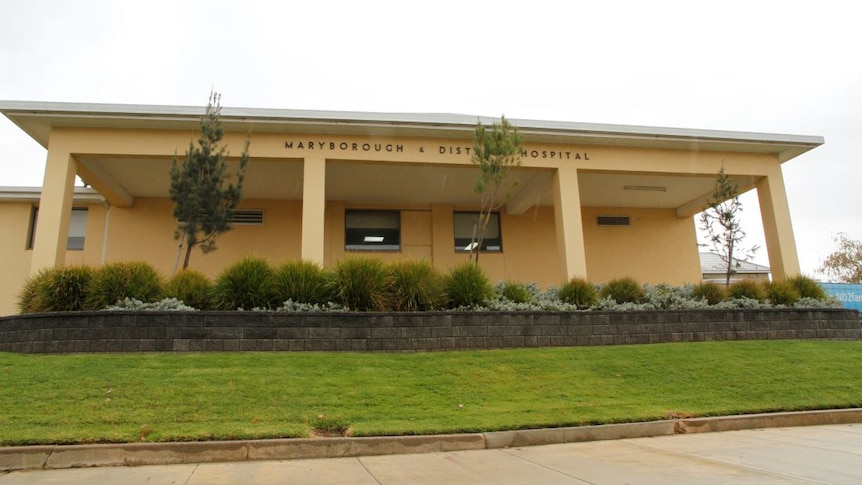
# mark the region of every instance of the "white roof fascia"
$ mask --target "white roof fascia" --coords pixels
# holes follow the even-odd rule
[[[785,161],[824,143],[823,137],[817,136],[625,125],[515,119],[509,119],[528,140],[535,137],[592,139],[594,143],[605,142],[637,146],[647,146],[659,144],[674,144],[689,146],[693,143],[717,143],[735,145],[741,150],[747,145],[763,147],[774,145],[768,152],[779,154],[781,161]],[[493,117],[435,113],[390,113],[222,107],[221,116],[226,129],[234,125],[254,126],[258,130],[267,126],[278,131],[300,132],[301,127],[327,127],[327,130],[338,131],[335,127],[361,127],[363,132],[387,133],[398,126],[418,136],[451,136],[457,134],[466,138],[471,137],[477,123],[489,124],[499,119]],[[63,126],[111,126],[120,127],[135,120],[157,127],[159,121],[182,122],[197,125],[206,108],[199,106],[186,106],[12,101],[0,101],[0,111],[43,145],[47,145],[46,130],[36,130],[24,121],[30,118],[44,118],[43,122]]]

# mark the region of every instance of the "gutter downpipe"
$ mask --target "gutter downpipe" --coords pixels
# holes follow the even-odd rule
[[[106,209],[102,248],[100,265],[104,266],[106,260],[106,256],[108,240],[109,223],[110,221],[111,207],[110,203],[106,200],[104,200],[103,203],[105,205]]]

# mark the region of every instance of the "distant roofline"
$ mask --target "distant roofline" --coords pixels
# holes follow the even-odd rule
[[[706,274],[722,275],[726,274],[726,266],[719,268],[713,264],[718,263],[725,264],[720,260],[721,256],[713,252],[708,252],[700,251],[699,255],[701,266],[701,273]],[[739,266],[736,272],[748,274],[769,274],[771,271],[769,267],[749,261],[744,261],[734,258]],[[707,261],[707,259],[713,259],[713,261]]]
[[[0,186],[0,201],[7,202],[40,202],[42,191],[42,187]],[[101,203],[105,201],[104,197],[92,188],[75,186],[73,196],[73,202],[78,203]]]
[[[709,149],[711,145],[741,151],[747,150],[778,154],[782,162],[823,144],[825,138],[817,136],[697,129],[519,119],[509,119],[528,140],[569,142],[568,138],[575,138],[577,143],[605,143],[630,146],[669,146],[680,148],[703,144]],[[395,134],[426,136],[455,136],[470,137],[477,123],[489,124],[499,118],[456,114],[434,113],[394,113],[222,107],[222,120],[226,129],[254,126],[255,131],[284,131],[288,125],[294,125],[290,132],[298,132],[304,127],[314,133],[327,132],[339,133],[392,134],[393,129],[400,128]],[[196,126],[205,108],[201,106],[147,105],[0,100],[0,112],[45,147],[52,126],[122,127],[163,127]]]

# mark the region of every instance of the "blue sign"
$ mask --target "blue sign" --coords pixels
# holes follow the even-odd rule
[[[862,313],[862,284],[825,283],[820,283],[827,294],[836,298],[842,302],[844,308],[858,310]]]

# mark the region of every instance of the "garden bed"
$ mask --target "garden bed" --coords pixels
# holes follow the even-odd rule
[[[211,311],[189,312],[116,311],[43,313],[0,317],[0,351],[28,353],[122,352],[287,351],[425,351],[564,346],[584,346],[734,340],[818,339],[827,340],[862,340],[862,327],[856,310],[826,308],[808,309],[775,309],[542,312],[259,312]]]

